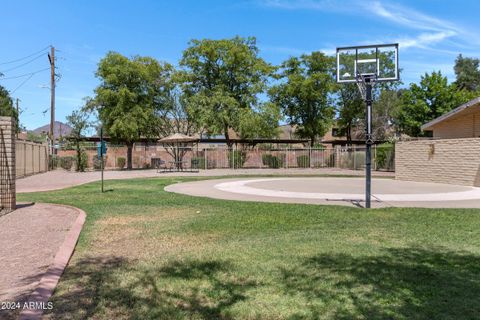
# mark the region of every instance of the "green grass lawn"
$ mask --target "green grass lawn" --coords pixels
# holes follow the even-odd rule
[[[59,191],[19,195],[19,200],[68,204],[85,210],[88,216],[76,250],[53,298],[54,309],[48,318],[141,319],[471,319],[480,319],[480,210],[426,209],[383,209],[365,210],[351,207],[261,203],[215,200],[168,193],[162,190],[166,185],[188,179],[171,178],[107,181],[107,187],[113,190],[100,195],[98,182]]]

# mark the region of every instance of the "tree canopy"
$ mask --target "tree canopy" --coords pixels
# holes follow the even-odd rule
[[[302,55],[300,58],[292,57],[283,63],[280,68],[279,77],[281,83],[271,88],[270,95],[272,101],[280,106],[291,125],[297,126],[296,133],[299,137],[309,139],[312,147],[318,138],[321,138],[330,127],[335,113],[330,94],[333,90],[334,84],[334,59],[320,52],[314,52],[310,55]]]
[[[421,131],[421,126],[473,98],[475,95],[464,90],[459,90],[455,84],[448,84],[447,77],[443,76],[440,71],[423,75],[419,84],[411,83],[409,90],[405,90],[402,94],[402,105],[399,111],[397,121],[401,131],[411,136],[421,136],[426,134]]]
[[[18,115],[16,110],[13,104],[13,101],[9,93],[4,87],[0,85],[0,116],[9,116],[14,118],[18,129]]]
[[[192,40],[184,53],[179,65],[183,68],[182,76],[183,82],[182,87],[197,115],[208,134],[223,134],[230,145],[229,128],[243,136],[254,135],[254,132],[245,130],[251,121],[259,122],[262,129],[258,134],[273,134],[276,126],[272,127],[272,119],[279,118],[279,112],[270,106],[265,105],[259,102],[259,95],[266,89],[269,78],[274,70],[272,66],[259,57],[255,38],[246,38],[236,37],[231,39],[213,40],[209,39],[197,40]]]
[[[480,88],[480,70],[479,68],[480,60],[476,58],[463,57],[461,53],[456,59],[454,69],[456,77],[455,83],[460,90],[464,89],[470,91],[478,91]]]
[[[112,139],[126,143],[128,148],[127,159],[127,168],[132,169],[132,144],[142,138],[158,138],[158,119],[155,115],[156,110],[163,106],[166,82],[172,70],[172,66],[168,64],[161,64],[153,58],[136,56],[130,59],[116,52],[109,52],[99,63],[96,75],[102,82],[95,90],[95,96],[90,105],[97,110],[99,118],[106,132]]]

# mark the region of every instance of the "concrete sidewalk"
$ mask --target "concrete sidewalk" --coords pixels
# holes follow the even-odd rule
[[[22,302],[27,301],[32,293],[37,287],[48,269],[53,263],[56,256],[66,237],[81,212],[75,208],[50,204],[36,204],[32,205],[19,205],[18,209],[0,218],[0,262],[0,302]],[[21,309],[11,310],[0,310],[0,319],[14,319]]]
[[[223,169],[200,170],[200,172],[173,172],[159,173],[155,170],[109,171],[105,171],[104,176],[106,180],[117,179],[125,179],[155,177],[188,176],[198,176],[202,177],[223,176],[264,175],[349,175],[360,176],[364,175],[364,170],[355,170],[328,168],[319,168],[317,169]],[[21,193],[54,190],[62,189],[91,182],[100,180],[100,172],[85,172],[81,173],[67,171],[60,169],[23,178],[17,180],[16,185],[17,193]],[[381,176],[394,177],[394,172],[380,172],[374,171],[373,176]]]

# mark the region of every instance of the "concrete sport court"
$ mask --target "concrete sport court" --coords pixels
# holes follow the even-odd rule
[[[294,203],[323,204],[338,205],[363,206],[364,202],[365,178],[319,177],[280,177],[278,178],[238,178],[207,180],[175,184],[167,186],[164,190],[188,195],[231,200]],[[404,181],[381,178],[373,179],[372,180],[372,207],[420,207],[443,208],[480,208],[480,188],[465,186],[431,183]]]

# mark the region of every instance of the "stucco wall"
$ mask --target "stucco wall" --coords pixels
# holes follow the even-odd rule
[[[480,109],[472,113],[467,114],[450,120],[446,120],[439,123],[433,127],[433,137],[436,138],[446,139],[453,138],[461,138],[480,137]]]
[[[395,159],[396,173],[396,179],[427,182],[445,183],[480,187],[480,138],[465,138],[461,139],[421,140],[420,141],[398,142],[396,145]]]

